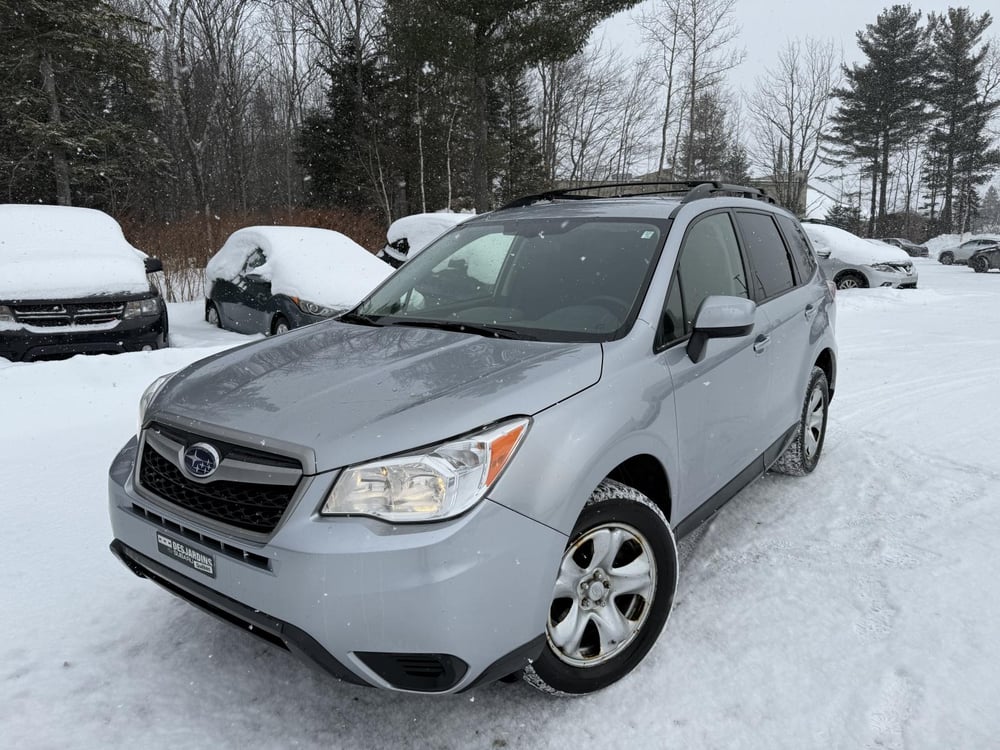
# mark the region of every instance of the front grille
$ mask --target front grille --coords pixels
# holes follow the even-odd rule
[[[39,327],[63,327],[73,325],[103,325],[121,320],[126,304],[122,302],[92,303],[42,304],[20,305],[12,307],[17,322]]]
[[[249,531],[268,534],[274,530],[289,505],[297,485],[270,485],[228,481],[216,481],[205,484],[197,483],[185,477],[175,465],[147,444],[142,452],[139,482],[142,487],[173,504],[199,515]]]
[[[270,560],[266,557],[229,544],[173,521],[140,505],[133,503],[131,507],[132,513],[161,527],[166,530],[179,534],[213,549],[233,559],[244,562],[254,567],[264,570],[271,570]]]

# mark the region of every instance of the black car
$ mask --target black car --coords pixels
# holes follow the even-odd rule
[[[162,270],[161,261],[147,257],[127,243],[117,222],[102,212],[89,209],[54,206],[1,205],[0,210],[0,357],[15,361],[62,358],[81,353],[114,353],[157,349],[168,345],[168,321],[166,305],[147,275]]]
[[[903,238],[889,237],[891,238],[880,238],[880,241],[897,247],[903,250],[912,257],[929,257],[929,251],[926,246],[917,244],[907,239]]]
[[[969,259],[968,264],[976,273],[985,273],[992,269],[1000,269],[1000,246],[992,246],[994,247],[977,250]]]
[[[232,234],[208,264],[206,272],[205,320],[213,325],[242,333],[281,334],[291,329],[326,319],[353,306],[390,273],[392,268],[339,232],[315,228],[258,226],[244,228]]]

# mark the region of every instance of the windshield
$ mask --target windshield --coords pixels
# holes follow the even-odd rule
[[[594,219],[532,219],[478,222],[455,229],[415,256],[346,318],[381,325],[423,325],[461,330],[485,335],[554,341],[606,341],[623,336],[638,315],[638,308],[666,234],[666,223],[644,220]]]

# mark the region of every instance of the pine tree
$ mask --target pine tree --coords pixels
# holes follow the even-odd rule
[[[442,75],[450,76],[460,88],[467,104],[466,120],[469,138],[472,196],[477,211],[492,208],[497,159],[504,149],[494,138],[498,132],[497,112],[491,108],[498,90],[498,81],[524,73],[530,67],[541,62],[566,59],[581,49],[595,26],[606,17],[637,4],[638,0],[516,0],[512,2],[484,0],[386,0],[386,13],[388,33],[387,55],[418,56]]]
[[[925,171],[925,181],[934,197],[931,203],[932,212],[940,195],[941,207],[937,225],[941,232],[966,231],[975,207],[975,187],[988,181],[992,169],[1000,164],[1000,151],[991,147],[987,126],[1000,101],[984,99],[979,89],[989,45],[985,44],[976,49],[992,20],[989,12],[975,18],[967,8],[950,8],[946,14],[929,16],[932,43],[931,66],[927,89],[927,97],[933,110],[934,122],[928,141],[931,158]]]
[[[857,34],[858,45],[866,58],[866,63],[843,68],[846,85],[832,92],[841,101],[833,118],[833,139],[838,156],[861,163],[863,172],[871,181],[871,207],[868,233],[875,234],[877,220],[886,216],[890,157],[925,124],[922,95],[923,77],[926,66],[926,33],[919,25],[921,13],[901,4],[882,10],[876,21]]]
[[[149,53],[129,37],[142,21],[119,12],[103,0],[0,0],[0,164],[10,200],[57,202],[66,206],[75,202],[116,210],[124,203],[140,204],[134,185],[153,180],[162,167],[163,152],[156,141],[155,85],[151,76]]]
[[[976,228],[978,232],[1000,233],[1000,194],[995,186],[991,185],[987,190],[983,198],[981,207],[976,224]]]

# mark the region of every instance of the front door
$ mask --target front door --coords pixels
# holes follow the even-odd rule
[[[704,358],[694,364],[685,349],[699,305],[706,297],[716,295],[750,298],[746,269],[729,211],[720,211],[696,218],[686,230],[671,284],[660,338],[661,358],[670,371],[674,385],[680,477],[675,482],[678,517],[684,517],[711,498],[750,466],[753,471],[762,460],[760,425],[765,412],[769,362],[767,347],[759,344],[768,319],[759,309],[752,334],[737,338],[717,338],[709,340]]]

